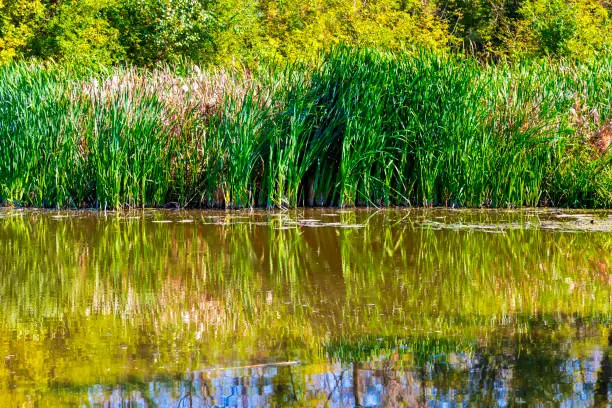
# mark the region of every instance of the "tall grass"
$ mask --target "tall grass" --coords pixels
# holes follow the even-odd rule
[[[414,57],[341,47],[328,52],[315,67],[263,68],[256,72],[202,71],[196,66],[177,73],[168,67],[146,72],[120,67],[101,72],[77,73],[60,67],[21,63],[0,68],[0,203],[8,205],[115,208],[125,206],[160,206],[177,200],[182,206],[249,207],[293,207],[303,205],[387,205],[514,206],[546,204],[559,206],[612,207],[612,56],[582,63],[537,60],[510,65],[482,65],[471,59],[423,53]]]

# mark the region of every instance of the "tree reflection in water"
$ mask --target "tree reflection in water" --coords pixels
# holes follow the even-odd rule
[[[589,406],[604,407],[612,403],[609,366],[610,348],[593,347],[584,357],[577,357],[562,351],[562,345],[559,349],[539,350],[538,355],[487,349],[480,349],[469,355],[455,353],[434,358],[445,363],[433,361],[422,367],[396,368],[391,360],[385,359],[374,362],[329,363],[319,373],[310,373],[300,365],[276,367],[270,366],[248,369],[235,369],[193,372],[182,378],[153,380],[140,384],[124,384],[112,386],[94,386],[88,389],[89,401],[93,404],[125,406],[129,404],[159,406],[219,406],[242,407],[271,406],[313,406],[352,407],[403,406],[410,407],[470,405],[501,407],[519,405]]]
[[[472,405],[487,406],[540,405],[610,406],[610,325],[612,313],[612,213],[560,213],[553,211],[469,211],[423,210],[370,212],[315,210],[276,213],[233,213],[143,211],[110,213],[10,211],[0,211],[0,357],[0,406],[133,405],[156,406],[411,406]]]

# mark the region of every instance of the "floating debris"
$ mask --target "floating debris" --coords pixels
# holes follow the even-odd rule
[[[564,221],[557,221],[553,219],[543,220],[536,222],[534,220],[522,222],[476,223],[445,223],[429,220],[425,220],[416,224],[422,228],[437,230],[445,229],[452,230],[477,231],[491,233],[502,233],[508,230],[533,229],[534,230],[553,230],[559,232],[612,232],[612,221],[610,217],[604,218],[597,218],[584,214],[578,214],[575,216],[569,215],[561,217]]]
[[[338,227],[343,225],[342,223],[338,222],[332,222],[330,223],[325,223],[319,224],[319,226],[324,227]]]
[[[302,363],[299,361],[287,361],[283,362],[275,362],[258,364],[250,365],[238,366],[226,367],[210,368],[201,370],[204,372],[223,371],[229,370],[250,369],[258,368],[275,367],[289,366],[298,365]]]

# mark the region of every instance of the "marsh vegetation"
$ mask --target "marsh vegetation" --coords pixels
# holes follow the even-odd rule
[[[290,64],[280,68],[267,67],[256,70],[203,70],[192,65],[145,70],[115,67],[99,71],[71,69],[54,64],[18,63],[0,67],[0,203],[7,206],[120,208],[164,205],[173,201],[184,207],[261,207],[433,205],[481,207],[536,206],[609,207],[612,203],[612,103],[612,58],[604,57],[585,62],[538,60],[514,64],[484,65],[471,58],[438,55],[424,51],[418,54],[391,53],[341,46],[328,53],[316,65]]]

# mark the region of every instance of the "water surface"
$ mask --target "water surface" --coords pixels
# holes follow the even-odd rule
[[[423,406],[611,406],[612,337],[612,213],[551,210],[494,211],[440,210],[302,210],[276,213],[151,211],[115,212],[0,210],[0,357],[0,406]]]

